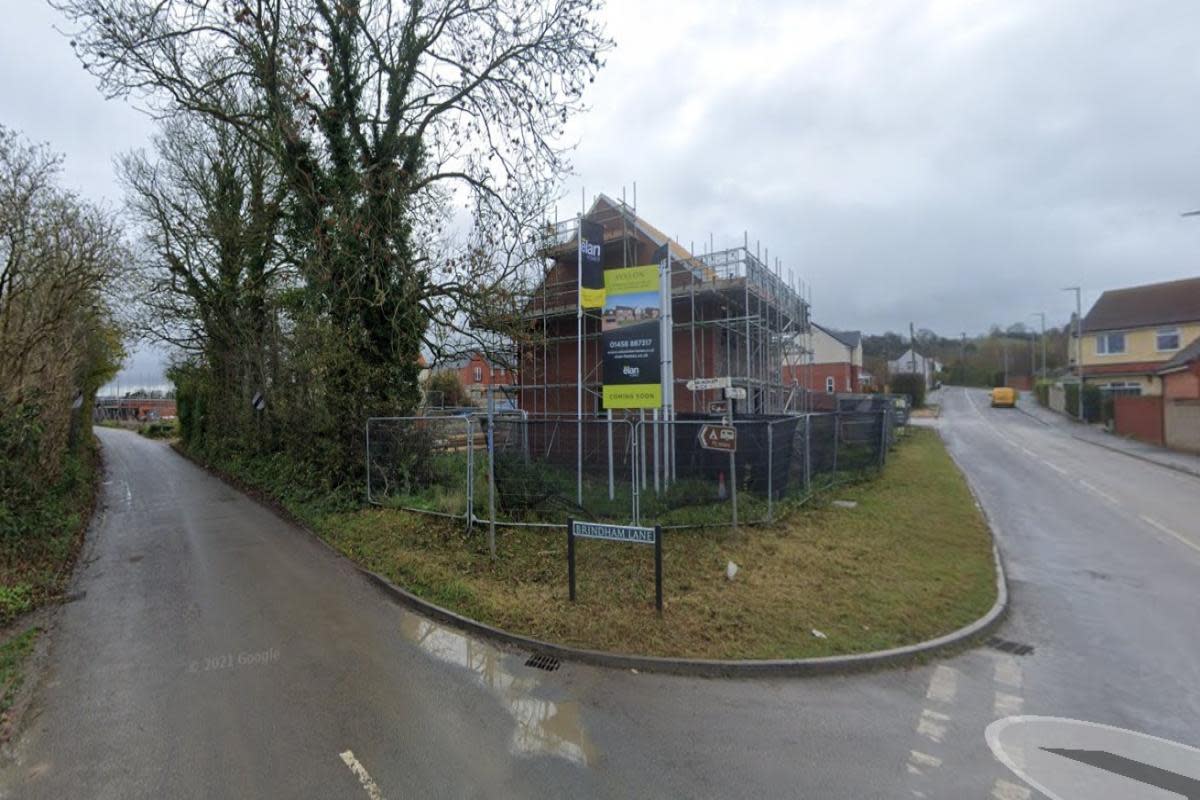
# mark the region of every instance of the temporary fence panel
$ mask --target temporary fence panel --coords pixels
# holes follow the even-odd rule
[[[473,454],[478,449],[477,430],[467,416],[441,416],[437,417],[400,417],[368,419],[366,429],[368,503],[468,519],[471,519]]]
[[[725,420],[704,417],[670,420],[543,417],[529,418],[519,412],[496,413],[489,424],[487,414],[451,416],[374,418],[367,421],[368,499],[370,503],[456,517],[468,522],[560,527],[571,517],[618,523],[712,526],[760,522],[772,519],[779,501],[804,497],[851,474],[882,465],[891,442],[894,410],[890,399],[880,399],[873,411],[849,411]],[[730,426],[736,431],[736,447],[732,452],[701,445],[701,433],[707,428],[713,436]]]
[[[568,517],[623,523],[633,523],[636,503],[634,481],[637,446],[632,422],[620,419],[608,420],[561,418],[541,418],[525,419],[497,416],[494,422],[494,463],[496,522],[561,526]],[[476,471],[476,487],[486,491],[487,471]],[[486,509],[477,503],[476,514],[479,519],[486,519]]]

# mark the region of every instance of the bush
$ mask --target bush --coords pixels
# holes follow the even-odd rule
[[[1111,419],[1112,413],[1111,397],[1107,401],[1098,387],[1089,384],[1084,386],[1083,403],[1084,420],[1088,422],[1099,422]],[[1066,412],[1071,416],[1078,418],[1079,398],[1079,384],[1067,384],[1064,386],[1066,397]]]
[[[1048,381],[1038,381],[1034,386],[1034,393],[1038,403],[1044,407],[1049,407],[1049,394],[1052,383]]]
[[[896,394],[908,395],[911,408],[922,408],[925,404],[925,381],[923,375],[912,373],[901,373],[893,376],[891,383],[891,393]]]

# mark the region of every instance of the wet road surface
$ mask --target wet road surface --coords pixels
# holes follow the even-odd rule
[[[90,533],[75,589],[86,594],[62,609],[24,734],[0,777],[4,797],[621,797],[1035,797],[994,758],[983,738],[994,719],[1020,713],[1070,717],[1137,730],[1194,745],[1200,743],[1200,628],[1196,611],[1200,569],[1200,481],[1075,440],[1015,410],[990,410],[983,392],[944,391],[941,431],[997,529],[1009,571],[1014,609],[1000,636],[1034,648],[1024,657],[984,647],[916,668],[854,676],[793,680],[717,681],[637,674],[566,664],[552,673],[524,666],[526,654],[499,650],[402,611],[343,561],[260,506],[157,443],[123,431],[99,430],[108,466],[103,511]]]

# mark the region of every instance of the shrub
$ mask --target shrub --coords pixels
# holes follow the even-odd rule
[[[891,383],[891,390],[893,394],[903,394],[908,396],[912,408],[924,408],[926,386],[924,376],[914,373],[901,373],[893,376]]]
[[[1048,381],[1038,381],[1034,387],[1034,393],[1039,404],[1044,407],[1049,407],[1049,396],[1050,388],[1052,384]]]

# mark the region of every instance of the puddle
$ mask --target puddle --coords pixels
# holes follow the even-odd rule
[[[583,728],[578,704],[572,701],[553,702],[533,695],[541,681],[538,675],[514,674],[508,665],[525,672],[518,657],[410,613],[404,613],[401,619],[401,631],[406,638],[437,659],[470,670],[479,684],[493,692],[504,704],[516,723],[510,747],[515,754],[556,756],[585,766],[594,762],[597,754]]]

